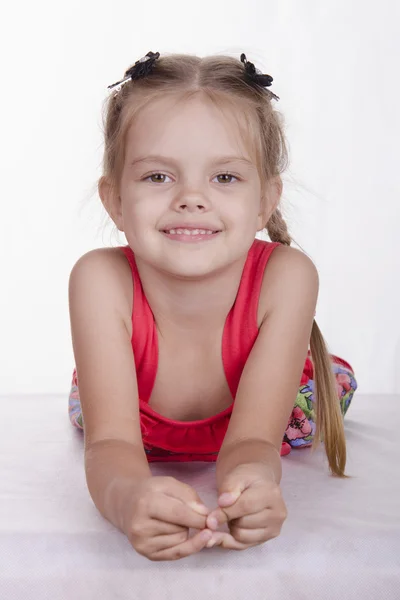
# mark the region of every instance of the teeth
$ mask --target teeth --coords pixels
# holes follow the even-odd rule
[[[166,231],[170,234],[174,234],[183,235],[181,234],[190,235],[206,234],[210,235],[214,232],[211,230],[197,229],[192,230],[184,229],[171,229]]]

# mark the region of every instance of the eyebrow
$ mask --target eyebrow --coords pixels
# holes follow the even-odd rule
[[[227,155],[225,156],[215,157],[209,162],[213,165],[222,164],[226,164],[232,162],[239,162],[243,163],[247,165],[254,166],[252,162],[248,159],[242,156],[231,156]],[[176,165],[177,161],[171,158],[165,156],[159,155],[151,155],[144,157],[140,157],[134,160],[130,164],[133,166],[139,163],[144,162],[162,162],[166,164]]]

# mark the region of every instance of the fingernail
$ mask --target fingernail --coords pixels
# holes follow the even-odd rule
[[[204,515],[208,514],[209,511],[207,507],[199,503],[195,502],[188,503],[190,504],[188,505],[194,510]]]
[[[210,534],[209,530],[204,530],[200,535],[201,542],[202,541],[208,540],[208,542],[212,540],[212,536],[210,539]]]
[[[237,493],[224,493],[219,497],[219,501],[223,503],[228,502],[228,503],[232,503],[238,499],[240,495],[240,492],[235,492]]]
[[[216,518],[215,517],[211,517],[207,522],[210,528],[215,529],[218,527],[218,522]]]
[[[212,547],[216,544],[216,540],[210,539],[208,543],[206,545],[207,548],[211,548]]]

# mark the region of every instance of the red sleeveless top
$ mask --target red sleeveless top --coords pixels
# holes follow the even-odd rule
[[[170,419],[155,412],[148,404],[156,377],[158,358],[158,346],[157,333],[153,314],[145,296],[137,268],[133,252],[128,245],[121,247],[130,264],[133,280],[132,345],[137,375],[142,438],[148,462],[159,461],[216,461],[220,449],[227,429],[233,408],[233,404],[221,412],[203,420],[191,421],[178,421]],[[233,398],[235,398],[242,371],[258,334],[257,319],[258,301],[265,268],[272,251],[280,244],[256,239],[249,250],[235,301],[226,319],[222,339],[222,360],[227,381]],[[301,384],[307,382],[313,373],[312,363],[307,356]],[[291,448],[283,441],[281,455],[289,453]]]

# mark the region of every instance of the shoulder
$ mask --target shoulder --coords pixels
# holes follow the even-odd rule
[[[115,248],[99,248],[88,251],[78,259],[72,268],[69,278],[69,291],[70,297],[75,294],[98,293],[110,303],[123,317],[130,329],[133,297],[133,284],[130,264],[120,247]]]
[[[306,302],[315,303],[318,295],[319,285],[319,278],[317,269],[313,261],[303,252],[295,248],[284,245],[279,245],[271,253],[264,272],[262,285],[260,293],[260,303],[262,303],[262,321],[269,314],[274,307],[284,302],[288,302],[294,305],[297,303]]]
[[[81,265],[94,266],[98,266],[106,268],[119,269],[124,267],[128,262],[121,248],[119,247],[110,247],[106,248],[97,248],[89,251],[82,255],[76,262],[73,267],[73,269],[78,268],[82,268]]]

